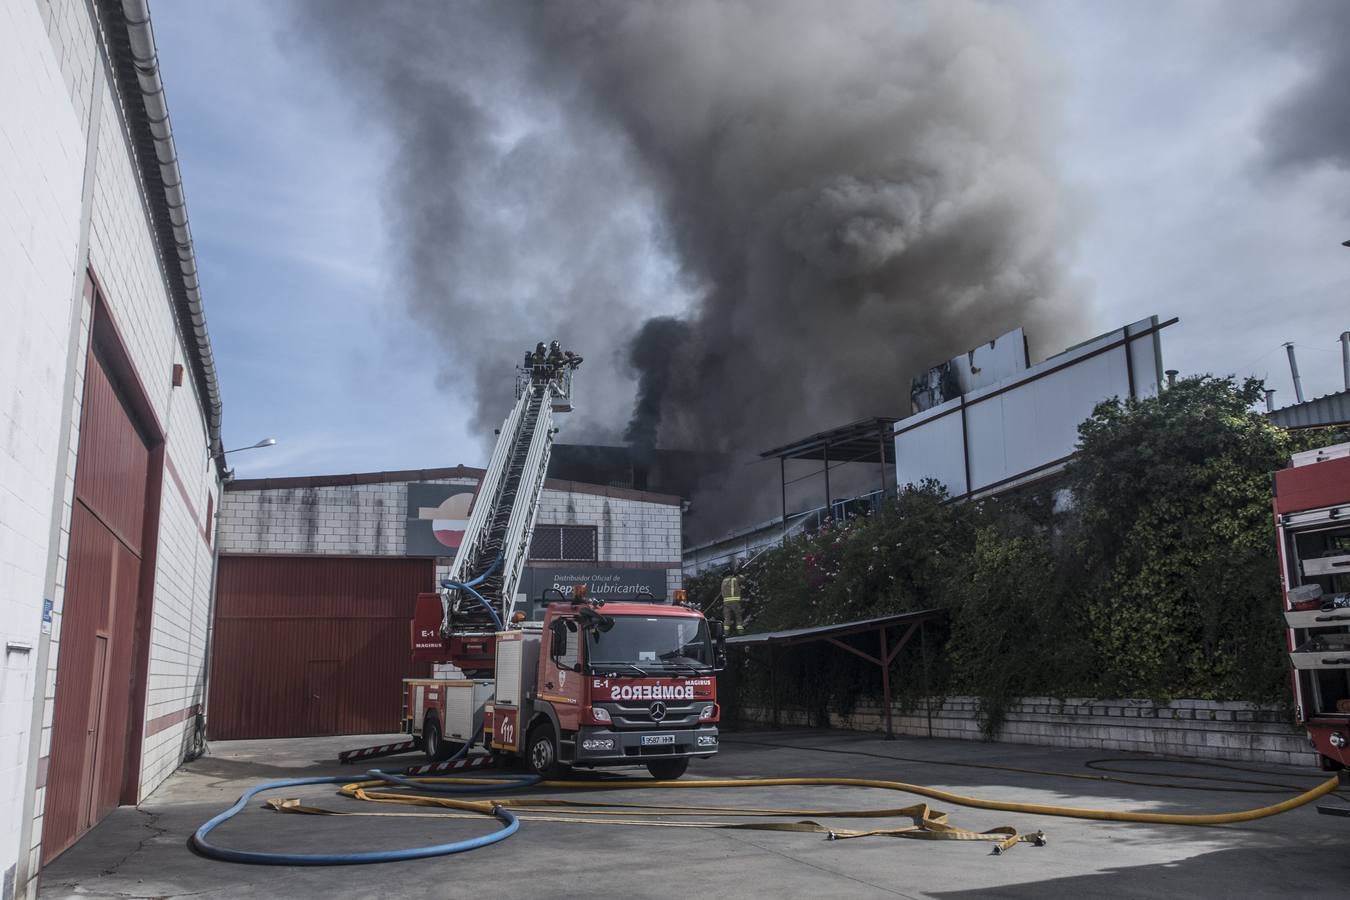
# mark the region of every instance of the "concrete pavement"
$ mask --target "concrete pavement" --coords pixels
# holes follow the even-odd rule
[[[137,809],[121,808],[43,872],[41,897],[385,897],[938,897],[1344,897],[1350,888],[1350,820],[1317,815],[1312,807],[1242,825],[1200,828],[1098,822],[988,811],[934,802],[957,826],[978,830],[1009,824],[1024,832],[1045,829],[1049,846],[1020,845],[1004,856],[992,856],[988,844],[872,838],[833,842],[813,834],[523,822],[520,833],[500,844],[461,855],[401,863],[325,868],[246,866],[201,858],[186,846],[194,828],[234,801],[244,788],[267,780],[364,771],[334,764],[337,750],[379,742],[377,737],[216,743],[208,755],[185,766]],[[1268,805],[1319,782],[1322,772],[1266,767],[1259,773],[1106,752],[909,738],[885,741],[874,735],[832,731],[730,732],[718,758],[693,765],[687,778],[842,776],[908,781],[992,799],[1158,812],[1218,812]],[[347,800],[328,785],[276,791],[324,808],[403,813],[379,818],[315,818],[262,810],[260,800],[213,834],[217,842],[240,848],[324,852],[430,844],[485,833],[496,826],[488,821],[416,817],[417,808],[392,808]],[[734,804],[805,809],[896,807],[916,802],[912,796],[845,787],[786,787],[709,791],[636,790],[622,795],[633,802]],[[842,827],[878,827],[908,823],[860,819],[837,820]]]

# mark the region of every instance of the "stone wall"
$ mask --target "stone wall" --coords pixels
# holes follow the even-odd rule
[[[1244,703],[1179,699],[1163,705],[1144,700],[1108,700],[1028,698],[1013,706],[997,738],[998,742],[1146,753],[1160,755],[1316,767],[1318,762],[1303,731],[1294,727],[1283,710]],[[983,740],[976,717],[976,699],[957,697],[934,702],[930,718],[924,707],[909,712],[893,709],[893,726],[895,734],[969,740]],[[885,722],[879,702],[862,700],[850,716],[831,715],[831,726],[866,731],[885,731]],[[816,724],[807,711],[781,710],[777,721],[783,726]],[[768,724],[773,720],[772,710],[756,707],[741,710],[747,720]]]

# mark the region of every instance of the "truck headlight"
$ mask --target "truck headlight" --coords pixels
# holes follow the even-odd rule
[[[699,717],[700,721],[712,719],[716,713],[716,708],[714,704],[709,704],[702,707],[699,713]]]
[[[1345,748],[1347,741],[1345,736],[1339,732],[1334,732],[1329,736],[1329,741],[1332,746],[1338,749]]]
[[[603,750],[612,750],[614,747],[614,739],[591,738],[582,740],[582,746],[584,750],[592,751]]]
[[[590,711],[593,719],[598,722],[611,722],[611,716],[607,709],[596,706],[592,706]]]
[[[697,745],[701,747],[716,746],[717,744],[717,735],[697,735]]]

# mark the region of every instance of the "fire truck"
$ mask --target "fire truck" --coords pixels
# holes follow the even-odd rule
[[[1350,443],[1294,455],[1291,466],[1275,474],[1274,510],[1284,598],[1283,602],[1297,719],[1305,728],[1325,770],[1344,772],[1350,763],[1350,601]],[[1322,807],[1322,811],[1346,815],[1350,812]]]
[[[646,593],[599,599],[583,583],[567,594],[553,588],[532,599],[518,592],[550,457],[554,415],[572,411],[573,378],[580,358],[561,354],[555,343],[547,354],[537,351],[516,371],[516,402],[503,423],[447,577],[436,592],[419,595],[411,627],[413,659],[432,663],[434,677],[404,680],[404,727],[432,760],[447,761],[478,741],[494,756],[514,757],[535,773],[552,778],[569,768],[642,765],[657,779],[678,779],[692,760],[717,753],[719,712],[715,676],[726,653],[721,622],[708,622],[698,609],[685,605],[681,590],[669,602]]]

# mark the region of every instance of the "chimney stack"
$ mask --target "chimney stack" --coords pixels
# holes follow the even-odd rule
[[[1350,391],[1350,331],[1341,332],[1340,339],[1342,350],[1343,376],[1343,384],[1345,390]]]
[[[1273,412],[1275,407],[1274,408],[1273,396],[1276,390],[1267,388],[1264,390],[1266,410],[1268,412]]]
[[[1168,369],[1165,373],[1167,380],[1167,385],[1169,388],[1175,386],[1177,377],[1180,371],[1176,369]]]
[[[1304,398],[1293,342],[1288,342],[1283,345],[1287,351],[1296,398],[1296,402],[1300,404],[1304,402]]]

